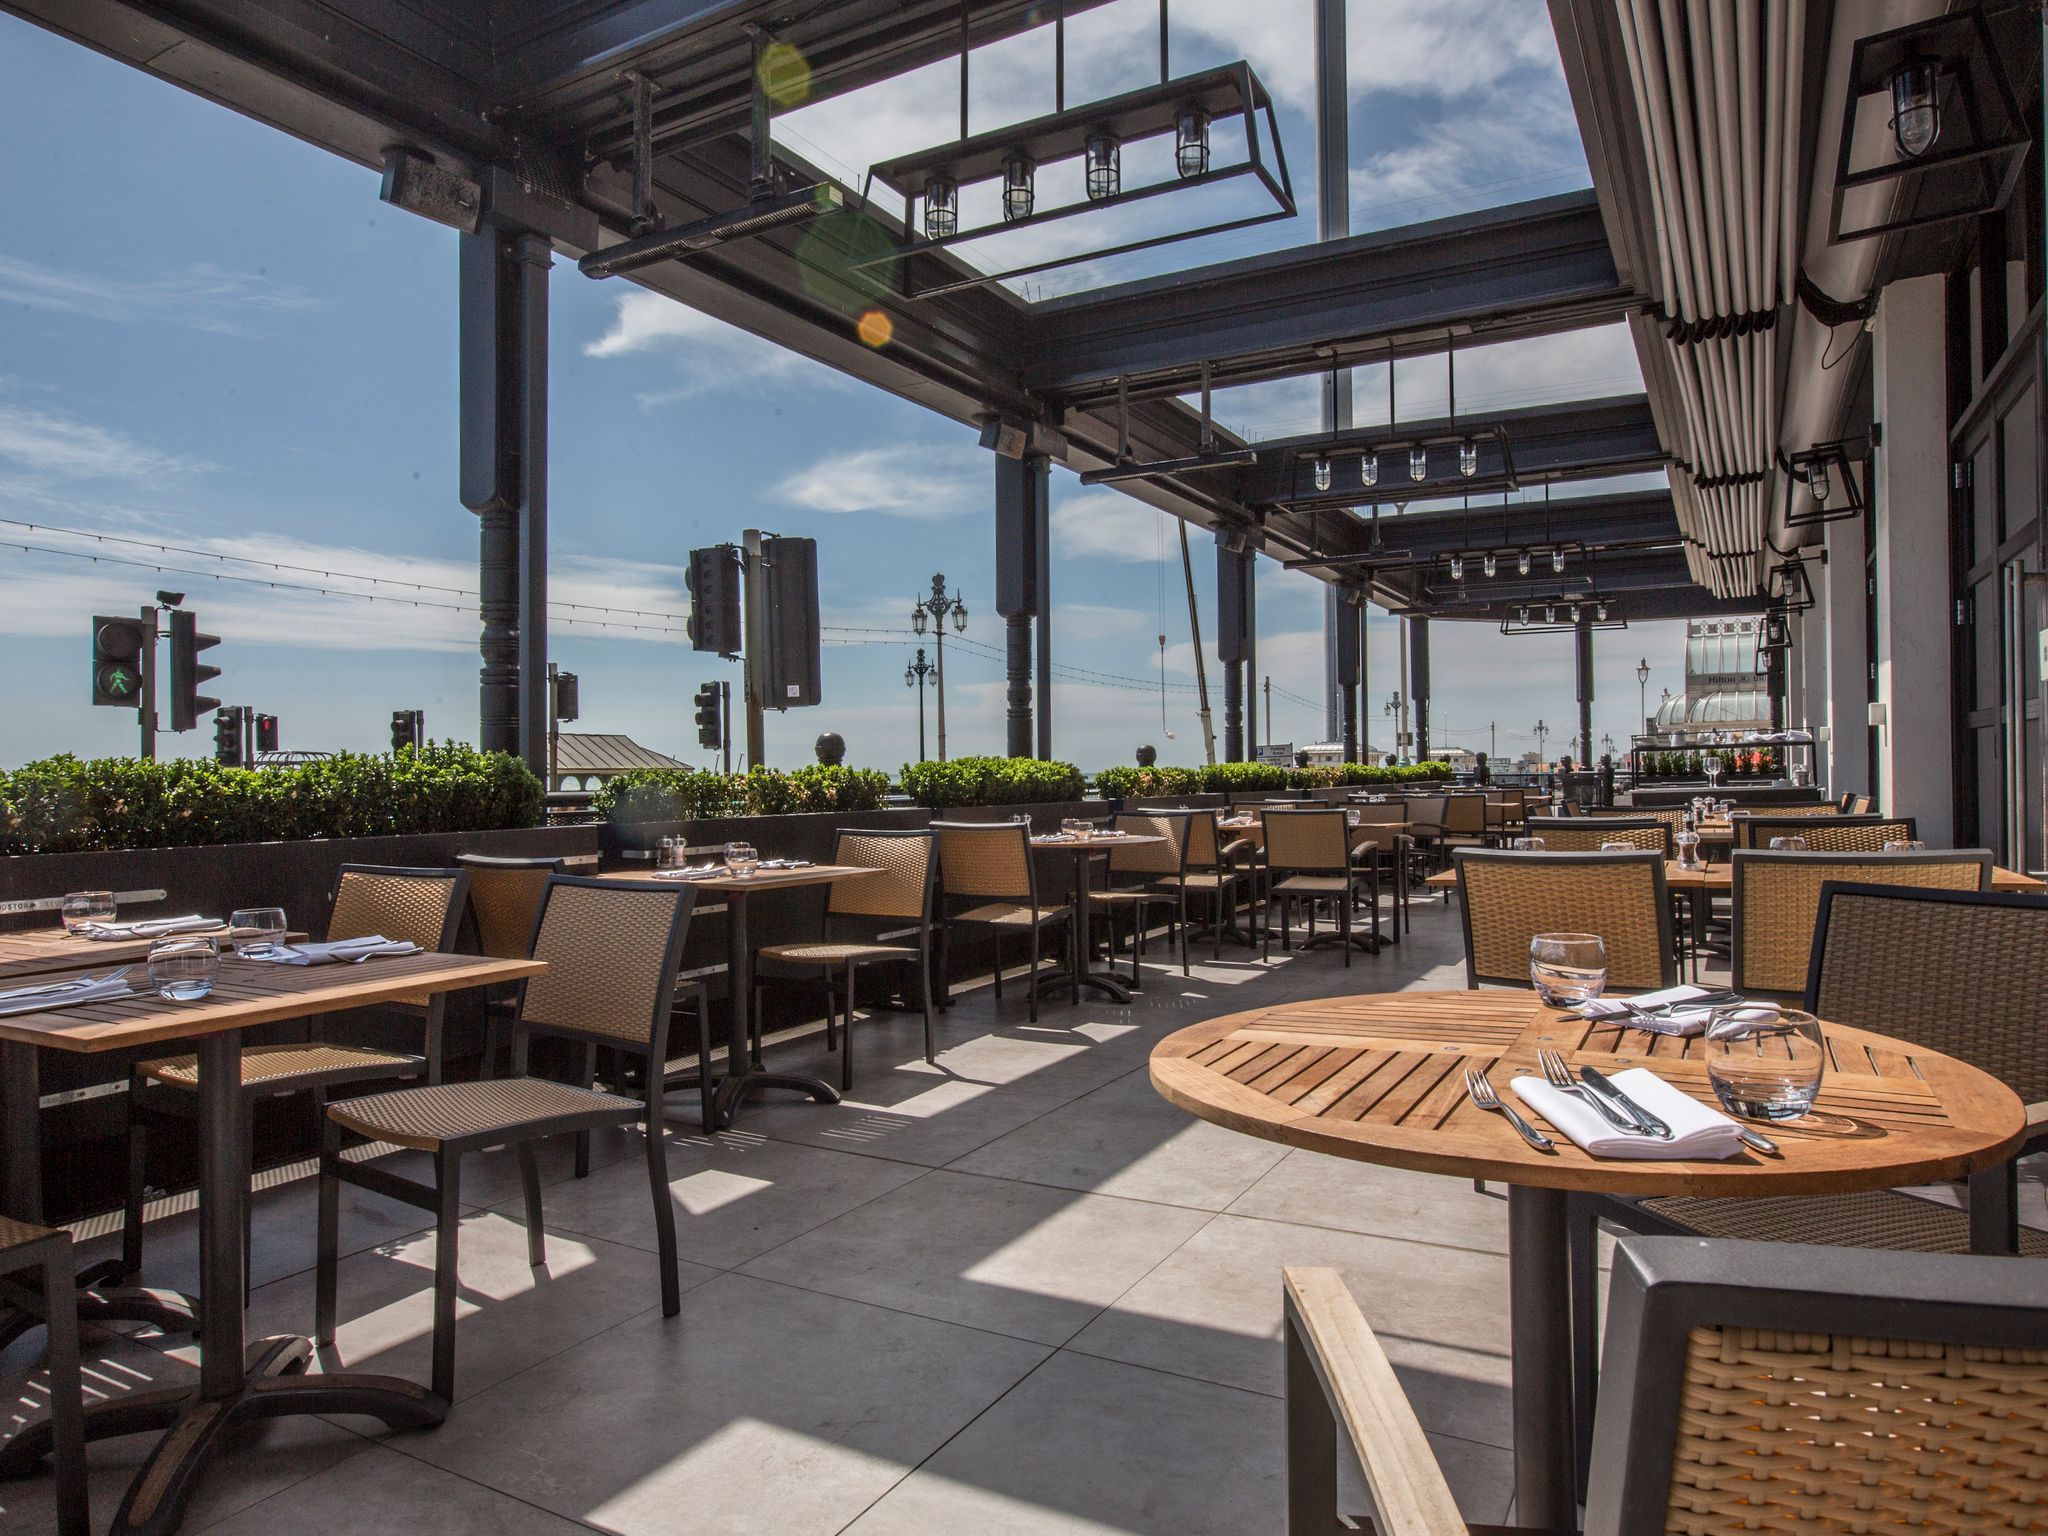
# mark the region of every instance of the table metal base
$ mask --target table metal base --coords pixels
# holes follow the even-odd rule
[[[1094,987],[1118,1003],[1131,1004],[1132,998],[1130,985],[1106,971],[1086,970],[1077,977],[1070,971],[1041,973],[1036,984],[1040,991],[1056,988]]]
[[[166,1334],[192,1333],[198,1329],[198,1302],[180,1292],[122,1283],[123,1270],[118,1260],[107,1260],[81,1269],[77,1276],[77,1315],[81,1323],[139,1322],[153,1325]],[[41,1324],[39,1319],[27,1313],[12,1310],[0,1315],[0,1350]]]
[[[177,1528],[199,1478],[235,1423],[300,1414],[359,1414],[377,1418],[391,1428],[419,1428],[441,1423],[449,1405],[424,1386],[398,1378],[376,1375],[306,1375],[314,1350],[305,1338],[280,1337],[262,1342],[238,1392],[224,1397],[205,1397],[200,1389],[157,1390],[87,1406],[84,1430],[88,1441],[151,1431],[164,1432],[129,1486],[109,1528],[109,1536],[166,1536]],[[27,1475],[51,1451],[52,1429],[46,1418],[24,1428],[0,1450],[0,1479]]]
[[[1508,1197],[1513,1432],[1516,1526],[1533,1531],[1570,1532],[1578,1529],[1573,1421],[1568,1196],[1562,1191],[1511,1184]]]
[[[841,1103],[842,1094],[823,1079],[806,1074],[757,1070],[748,1071],[722,1079],[715,1090],[714,1111],[716,1122],[721,1129],[730,1127],[734,1114],[750,1093],[759,1088],[779,1088],[801,1093],[820,1105]]]

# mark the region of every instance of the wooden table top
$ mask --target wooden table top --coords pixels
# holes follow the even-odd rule
[[[0,1039],[78,1053],[94,1053],[193,1038],[226,1030],[354,1008],[430,992],[443,992],[522,978],[545,971],[545,962],[429,952],[415,955],[378,957],[360,963],[300,967],[223,957],[215,989],[208,998],[188,1003],[160,999],[152,992],[30,1014],[0,1016]]]
[[[1710,892],[1732,892],[1732,865],[1724,859],[1701,870],[1681,869],[1675,861],[1665,861],[1665,874],[1668,888],[1674,890],[1704,890]],[[2048,890],[2048,884],[2029,875],[1994,866],[1991,879],[1992,891],[2007,893],[2038,893]],[[1431,889],[1455,889],[1457,884],[1456,869],[1435,872],[1424,883]],[[1846,855],[1860,858],[1868,855]]]
[[[1033,848],[1053,851],[1070,850],[1079,852],[1112,851],[1121,847],[1160,844],[1168,841],[1165,837],[1153,834],[1129,833],[1107,836],[1099,833],[1088,837],[1076,838],[1046,834],[1034,835],[1028,840]]]
[[[1777,1159],[1746,1150],[1727,1160],[1654,1162],[1593,1159],[1511,1094],[1512,1077],[1540,1075],[1535,1055],[1540,1041],[1607,1072],[1643,1065],[1709,1106],[1715,1104],[1697,1042],[1574,1018],[1542,1006],[1530,992],[1495,990],[1405,992],[1296,1002],[1232,1015],[1180,1030],[1151,1053],[1151,1081],[1166,1099],[1191,1114],[1251,1135],[1358,1160],[1435,1173],[1540,1187],[1637,1195],[1793,1195],[1885,1188],[1955,1178],[2011,1155],[2025,1132],[2025,1108],[2003,1082],[1951,1057],[1847,1026],[1825,1025],[1830,1061],[1812,1117],[1763,1128],[1783,1151]],[[1486,1069],[1499,1094],[1557,1141],[1554,1154],[1528,1147],[1501,1115],[1478,1110],[1467,1099],[1462,1074],[1471,1065]]]
[[[596,878],[620,881],[686,885],[696,889],[741,894],[766,889],[782,889],[829,883],[881,873],[875,867],[824,865],[777,869],[757,869],[753,875],[744,877],[730,875],[708,876],[678,882],[672,874],[654,871],[608,871]]]
[[[37,975],[45,972],[105,964],[118,965],[146,960],[154,938],[96,940],[74,937],[60,926],[0,932],[0,979]],[[168,937],[211,936],[226,946],[235,931],[223,924],[213,929],[188,930]],[[302,941],[307,935],[295,930],[286,935],[290,942]]]

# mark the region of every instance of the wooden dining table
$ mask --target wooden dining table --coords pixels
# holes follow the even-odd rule
[[[61,926],[45,926],[0,932],[0,991],[9,978],[32,978],[43,973],[97,965],[115,966],[146,961],[152,945],[161,937],[208,936],[228,944],[237,932],[222,922],[210,928],[181,930],[177,933],[130,938],[94,939],[69,932]],[[295,930],[286,939],[295,942],[307,936]]]
[[[0,1118],[4,1118],[8,1153],[4,1214],[32,1220],[40,1203],[37,1060],[43,1049],[88,1056],[141,1047],[190,1045],[199,1065],[200,1378],[197,1387],[126,1393],[86,1407],[87,1439],[163,1430],[112,1518],[111,1536],[165,1536],[176,1528],[198,1480],[236,1422],[298,1414],[364,1414],[397,1428],[438,1424],[449,1405],[422,1385],[397,1378],[349,1373],[307,1375],[313,1346],[302,1336],[266,1339],[253,1362],[246,1358],[243,1309],[244,1209],[249,1196],[250,1136],[239,1063],[243,1032],[250,1027],[528,977],[546,970],[544,962],[428,952],[301,968],[225,957],[211,996],[195,1001],[169,1001],[148,990],[91,1003],[0,1017]],[[0,1478],[26,1474],[52,1447],[46,1418],[23,1428],[0,1448]]]
[[[1535,1531],[1577,1529],[1567,1197],[1572,1191],[1643,1196],[1761,1196],[1843,1193],[1954,1180],[2012,1155],[2027,1129],[2024,1105],[2001,1081],[1968,1064],[1898,1039],[1824,1023],[1827,1069],[1811,1116],[1769,1126],[1777,1156],[1749,1150],[1715,1161],[1603,1161],[1581,1151],[1553,1125],[1554,1151],[1531,1148],[1501,1116],[1478,1109],[1466,1094],[1465,1070],[1485,1070],[1504,1101],[1516,1076],[1540,1077],[1539,1044],[1608,1073],[1642,1065],[1704,1104],[1715,1104],[1697,1042],[1574,1017],[1545,1007],[1529,991],[1416,991],[1293,1002],[1229,1015],[1183,1029],[1155,1046],[1149,1066],[1156,1091],[1191,1115],[1251,1135],[1344,1158],[1507,1185],[1516,1524]],[[1539,1128],[1547,1124],[1533,1107],[1522,1106]]]
[[[1074,877],[1075,931],[1070,970],[1041,976],[1038,984],[1041,991],[1065,985],[1071,988],[1077,1001],[1081,987],[1093,987],[1119,1003],[1131,1003],[1131,989],[1108,971],[1097,971],[1092,964],[1090,862],[1098,855],[1106,857],[1119,848],[1162,844],[1167,840],[1162,836],[1141,833],[1117,832],[1105,835],[1100,832],[1081,837],[1058,834],[1035,835],[1028,840],[1035,853],[1072,853],[1075,858]]]
[[[1700,869],[1684,869],[1674,860],[1667,860],[1664,865],[1667,888],[1675,892],[1701,891],[1716,894],[1732,892],[1732,865],[1726,861],[1717,862]],[[2000,867],[1993,867],[1990,888],[1998,893],[2040,893],[2048,890],[2048,883],[2030,875]],[[1431,889],[1456,889],[1458,872],[1453,868],[1431,874],[1424,883]],[[1845,855],[1844,857],[1862,858],[1868,855]]]

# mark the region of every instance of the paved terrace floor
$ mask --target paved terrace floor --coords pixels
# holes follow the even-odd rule
[[[857,1090],[836,1109],[774,1096],[717,1139],[674,1125],[668,1155],[679,1224],[683,1312],[660,1316],[651,1214],[637,1132],[600,1140],[589,1179],[571,1178],[566,1147],[543,1149],[549,1264],[527,1268],[515,1168],[502,1154],[469,1160],[462,1242],[458,1402],[439,1430],[386,1435],[373,1421],[297,1419],[251,1430],[204,1481],[184,1529],[230,1536],[449,1533],[773,1536],[1128,1533],[1231,1536],[1283,1529],[1280,1268],[1289,1263],[1339,1267],[1387,1345],[1469,1519],[1495,1523],[1511,1516],[1504,1201],[1460,1181],[1341,1162],[1195,1123],[1153,1093],[1145,1059],[1162,1036],[1202,1017],[1292,998],[1463,983],[1456,909],[1421,899],[1407,940],[1346,970],[1332,948],[1261,964],[1236,949],[1185,978],[1155,962],[1136,1005],[1048,1006],[1031,1026],[1016,987],[1001,1010],[979,989],[943,1016],[939,1065],[924,1063],[916,1017],[888,1013],[857,1024]],[[345,1190],[339,1363],[425,1380],[432,1245],[420,1212]],[[314,1187],[306,1180],[263,1191],[256,1205],[251,1336],[308,1330],[313,1316]],[[191,1380],[195,1355],[177,1339],[89,1339],[89,1391],[111,1394]],[[151,1224],[151,1282],[194,1288],[197,1246],[189,1214]],[[91,1448],[96,1518],[107,1520],[148,1441],[133,1437]],[[32,1533],[54,1525],[48,1477],[0,1486],[0,1527]],[[0,1366],[0,1427],[42,1397],[17,1348]],[[820,1041],[796,1041],[774,1055],[837,1079]],[[2027,1220],[2048,1225],[2039,1173],[2025,1186]]]

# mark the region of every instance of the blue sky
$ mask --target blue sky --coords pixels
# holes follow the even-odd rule
[[[0,230],[0,619],[11,674],[0,760],[134,751],[132,715],[86,705],[88,615],[131,610],[160,586],[184,589],[220,645],[221,697],[281,715],[286,747],[380,748],[392,708],[424,708],[431,735],[474,739],[476,699],[474,520],[456,501],[455,235],[378,203],[375,175],[11,18],[0,21],[0,197],[14,215]],[[688,651],[673,616],[575,624],[573,603],[679,615],[686,551],[757,526],[819,539],[827,644],[825,705],[768,717],[768,761],[794,766],[824,728],[846,736],[852,761],[891,768],[915,751],[907,607],[938,570],[970,601],[969,646],[948,649],[949,722],[954,753],[1002,749],[1001,627],[993,612],[992,468],[970,431],[621,282],[589,282],[564,259],[552,276],[552,656],[583,679],[584,724],[695,759],[688,695],[729,668]],[[1531,0],[1441,0],[1427,8],[1353,1],[1353,186],[1357,228],[1401,222],[1586,184],[1543,10]],[[1055,662],[1156,681],[1166,634],[1166,726],[1159,691],[1061,678],[1054,689],[1055,750],[1092,769],[1154,742],[1167,762],[1197,760],[1192,661],[1174,531],[1157,513],[1055,470]],[[1537,717],[1568,728],[1573,712],[1568,639],[1503,639],[1489,628],[1435,625],[1435,720],[1454,742],[1522,751]],[[1255,23],[1221,0],[1184,0],[1174,8],[1176,71],[1247,55],[1276,94],[1300,202],[1313,206],[1305,0],[1261,6]],[[1459,402],[1507,404],[1639,388],[1624,337],[1596,331],[1460,359]],[[794,152],[855,162],[951,136],[952,95],[917,79],[784,118],[777,134]],[[1301,743],[1321,736],[1320,585],[1261,562],[1261,670],[1274,678],[1274,735]],[[1141,82],[1154,48],[1150,0],[1121,0],[1076,26],[1070,99]],[[1635,713],[1637,656],[1652,660],[1651,694],[1680,685],[1677,625],[1602,636],[1595,731],[1623,735]],[[1313,238],[1304,218],[1033,279],[1036,293]],[[1043,35],[975,57],[976,129],[1041,109]],[[1299,381],[1219,396],[1225,422],[1267,436],[1313,426],[1314,388]],[[1420,362],[1399,378],[1403,414],[1442,405],[1442,367]],[[1373,624],[1372,720],[1395,683],[1392,621]],[[1213,647],[1213,547],[1196,536],[1196,590]],[[1360,419],[1384,414],[1385,370],[1360,370]],[[210,752],[205,729],[161,741],[163,754]],[[1082,216],[1037,239],[1099,239]]]

